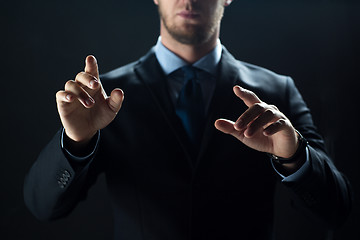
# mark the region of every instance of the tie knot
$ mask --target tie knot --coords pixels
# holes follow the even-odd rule
[[[187,65],[181,68],[184,74],[185,83],[186,82],[189,80],[194,79],[197,77],[196,70],[195,68],[190,65]]]

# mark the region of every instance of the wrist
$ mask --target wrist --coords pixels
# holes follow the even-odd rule
[[[303,165],[306,161],[307,157],[306,151],[308,144],[307,140],[296,130],[298,142],[296,152],[289,158],[283,158],[272,154],[268,154],[275,165],[276,164],[281,170],[282,174],[286,175],[286,176],[294,173],[303,166]]]
[[[68,131],[64,126],[64,133],[69,141],[75,145],[82,146],[80,145],[85,145],[90,142],[92,138],[96,135],[97,131],[96,130],[92,132],[84,134],[73,133],[75,132],[73,131]]]
[[[268,154],[273,161],[282,165],[292,166],[293,165],[298,163],[301,158],[302,154],[303,155],[308,144],[307,140],[296,130],[295,129],[297,136],[297,147],[295,152],[291,157],[287,158],[280,157],[273,154],[268,153]]]
[[[284,171],[286,175],[290,175],[290,174],[294,173],[301,168],[306,161],[306,149],[305,149],[302,154],[301,153],[295,161],[291,163],[286,163],[280,164],[278,163],[280,166]]]
[[[93,142],[98,138],[94,137],[98,134],[98,131],[93,134],[92,136],[80,141],[76,141],[71,138],[66,134],[66,130],[64,128],[63,135],[63,140],[62,138],[64,148],[73,155],[81,157],[87,155],[92,151],[94,143]]]

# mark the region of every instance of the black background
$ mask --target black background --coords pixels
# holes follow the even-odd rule
[[[60,125],[55,102],[55,94],[65,83],[83,69],[85,56],[92,53],[97,57],[102,73],[139,58],[155,43],[159,34],[159,22],[156,8],[151,0],[125,1],[116,0],[98,1],[25,0],[1,3],[0,14],[1,33],[0,37],[1,63],[0,87],[2,107],[1,124],[2,128],[0,178],[0,239],[110,239],[112,235],[112,219],[103,176],[90,192],[88,199],[77,207],[67,218],[50,223],[39,223],[24,206],[22,190],[24,176],[44,146],[58,129]],[[221,42],[239,59],[268,68],[279,73],[292,76],[312,111],[315,122],[326,141],[328,149],[338,168],[349,177],[355,193],[355,203],[349,219],[343,227],[333,233],[326,232],[313,222],[288,208],[286,194],[280,186],[276,202],[277,208],[275,223],[278,239],[360,239],[359,164],[359,92],[360,8],[359,1],[328,1],[312,0],[254,1],[236,0],[226,10],[222,25]]]

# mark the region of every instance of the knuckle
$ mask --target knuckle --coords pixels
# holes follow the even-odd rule
[[[58,91],[55,96],[55,98],[57,101],[61,99],[63,97],[60,97],[64,94],[60,91]]]
[[[263,103],[255,103],[253,106],[253,108],[257,110],[258,111],[264,111],[265,109],[265,107]]]
[[[276,106],[272,105],[267,105],[266,108],[265,113],[269,116],[275,117],[280,119],[281,118],[286,118],[279,110]]]
[[[56,92],[55,96],[56,98],[60,98],[64,93],[65,92],[61,90],[57,92]]]
[[[92,80],[98,80],[97,78],[90,74],[85,72],[79,72],[76,76],[76,81],[78,81],[86,85],[86,84]]]
[[[262,107],[261,106],[261,103],[255,103],[253,106],[253,107],[258,108]]]
[[[243,89],[244,92],[254,97],[255,96],[257,95],[252,91],[248,89]]]
[[[276,116],[276,112],[272,109],[266,109],[264,113],[266,116],[271,117]]]
[[[82,79],[85,73],[84,72],[81,72],[77,73],[77,74],[75,78],[77,80]]]
[[[67,97],[68,93],[65,91],[58,91],[55,96],[55,97],[57,104],[60,104],[65,102],[69,102],[71,99],[71,97]]]
[[[65,84],[65,89],[69,87],[74,85],[76,82],[73,80],[68,80]]]
[[[281,126],[286,124],[286,120],[284,119],[280,119],[277,121],[277,125],[278,124]]]
[[[271,108],[276,111],[280,111],[279,110],[275,105],[269,105],[270,107]]]

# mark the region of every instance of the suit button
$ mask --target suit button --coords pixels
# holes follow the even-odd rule
[[[65,171],[62,173],[62,178],[66,183],[68,181],[70,177],[71,177],[69,172],[67,170],[63,170]]]
[[[59,177],[58,179],[58,183],[59,187],[63,189],[64,188],[65,188],[68,183],[69,180],[71,176],[68,170],[63,170],[62,174],[61,172]]]
[[[68,182],[69,178],[68,179],[67,175],[63,174],[62,176],[62,180],[66,182]]]
[[[60,181],[65,187],[67,183],[67,179],[61,178],[59,178]]]
[[[63,189],[65,187],[63,183],[60,181],[58,181],[58,184],[61,189]]]
[[[63,177],[71,178],[70,177],[71,175],[70,174],[67,170],[64,170]]]

